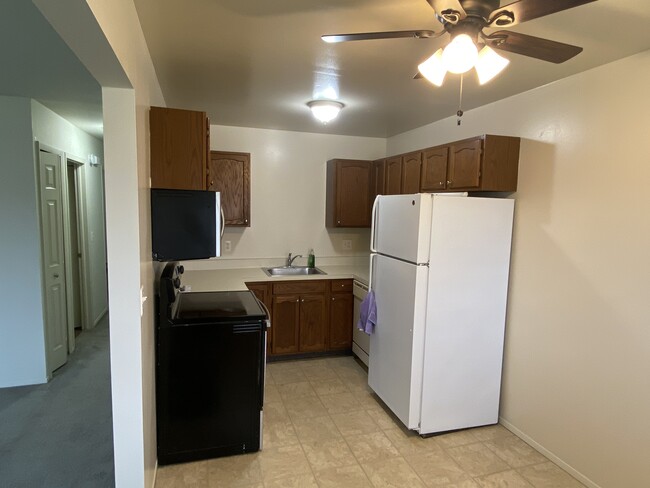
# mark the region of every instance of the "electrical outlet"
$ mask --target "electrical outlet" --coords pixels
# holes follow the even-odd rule
[[[352,248],[352,240],[348,239],[344,239],[342,242],[342,246],[344,250],[351,250]]]
[[[231,252],[232,248],[231,241],[224,241],[224,251],[227,252]]]

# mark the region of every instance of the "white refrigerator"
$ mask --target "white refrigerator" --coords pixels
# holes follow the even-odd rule
[[[370,337],[369,386],[408,428],[417,431],[422,435],[497,423],[499,401],[514,203],[512,199],[467,197],[463,194],[414,194],[406,195],[378,196],[374,204],[371,238],[370,287],[374,291],[377,309],[377,323]]]

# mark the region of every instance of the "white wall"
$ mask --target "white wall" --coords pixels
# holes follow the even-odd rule
[[[89,154],[98,155],[99,162],[103,165],[103,143],[75,126],[38,102],[32,99],[32,118],[33,134],[37,141],[65,153],[66,157],[84,163],[81,169],[82,180],[82,211],[86,218],[86,226],[87,245],[85,261],[88,268],[86,275],[86,284],[90,308],[88,316],[90,322],[86,325],[92,328],[106,311],[107,305],[106,257],[105,244],[104,191],[101,165],[94,167],[87,163]]]
[[[0,377],[0,387],[43,383],[47,381],[44,334],[41,270],[40,231],[32,130],[31,105],[30,99],[0,96],[0,169],[2,173],[0,180],[0,250],[3,257],[4,279],[0,280]]]
[[[306,256],[309,248],[314,249],[318,265],[319,258],[367,255],[369,247],[369,229],[326,229],[325,222],[326,161],[333,158],[376,159],[385,156],[386,141],[382,138],[355,137],[273,130],[211,125],[211,150],[246,152],[251,153],[251,226],[247,228],[226,227],[223,240],[232,242],[232,253],[223,252],[222,257],[211,261],[199,261],[186,263],[192,270],[222,265],[224,260],[246,260],[252,258],[270,258],[281,261],[290,252]],[[342,249],[342,239],[351,239],[354,247],[349,251]]]
[[[501,415],[512,428],[578,473],[593,487],[630,488],[649,486],[650,392],[650,202],[646,189],[650,178],[650,147],[646,140],[650,131],[650,99],[647,95],[647,82],[650,78],[650,50],[640,54],[466,113],[460,129],[453,117],[388,139],[389,155],[485,133],[521,136],[522,140],[511,273]]]

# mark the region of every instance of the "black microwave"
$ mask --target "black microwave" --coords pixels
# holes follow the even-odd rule
[[[220,201],[220,193],[211,191],[164,189],[151,189],[151,205],[152,251],[153,259],[157,261],[167,261],[201,259],[220,256],[221,249],[220,242],[223,229],[223,216]]]

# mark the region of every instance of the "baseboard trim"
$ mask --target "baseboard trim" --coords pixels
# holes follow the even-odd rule
[[[93,324],[93,328],[97,326],[98,324],[104,317],[108,312],[108,307],[106,307],[98,316],[94,321]]]
[[[602,488],[601,486],[594,482],[550,451],[502,417],[499,417],[499,423],[509,430],[547,458],[567,472],[572,476],[585,485],[590,488]]]

